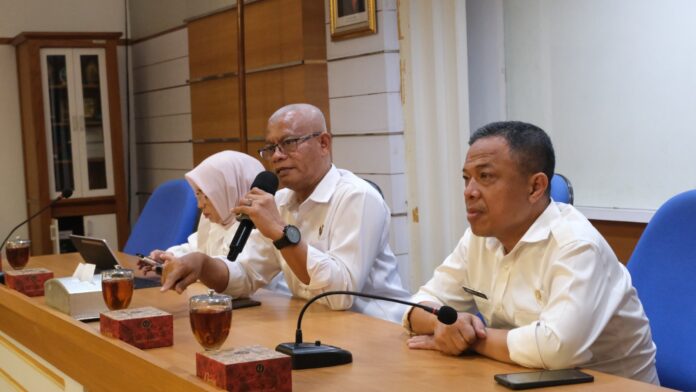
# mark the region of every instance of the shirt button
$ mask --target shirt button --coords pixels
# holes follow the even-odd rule
[[[542,296],[540,290],[535,290],[535,296],[536,300],[540,302],[542,298]]]

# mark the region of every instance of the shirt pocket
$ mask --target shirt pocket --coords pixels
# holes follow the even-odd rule
[[[544,309],[547,300],[544,289],[538,287],[534,287],[536,288],[523,290],[517,293],[513,300],[514,306],[512,313],[513,321],[516,326],[524,326],[538,320],[542,310]]]
[[[302,232],[303,238],[307,243],[307,244],[320,251],[325,252],[328,250],[330,245],[328,232],[329,228],[322,223],[313,227],[308,227]]]

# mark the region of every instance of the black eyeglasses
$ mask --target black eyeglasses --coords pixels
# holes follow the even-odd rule
[[[267,160],[271,160],[273,155],[278,148],[282,154],[294,153],[297,149],[299,144],[306,141],[318,136],[324,132],[322,131],[320,132],[315,132],[304,136],[298,137],[293,137],[287,138],[283,140],[276,144],[270,144],[258,150],[258,152],[263,159]]]

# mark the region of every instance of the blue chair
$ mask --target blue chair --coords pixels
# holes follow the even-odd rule
[[[382,197],[384,200],[384,195],[380,187],[374,182],[368,179],[364,178],[361,178],[373,187]]]
[[[696,338],[693,333],[696,322],[696,225],[696,190],[691,190],[680,194],[670,199],[660,207],[650,221],[642,235],[627,265],[651,326],[652,336],[657,348],[656,365],[661,384],[667,387],[682,390],[696,390]]]
[[[569,179],[561,174],[555,173],[551,181],[551,196],[554,201],[561,202],[572,205],[574,201],[574,197],[573,188],[571,183]]]
[[[186,242],[189,235],[195,230],[198,217],[197,201],[194,193],[187,181],[183,179],[178,179],[165,182],[157,187],[148,200],[131,232],[123,251],[129,254],[149,254],[150,250],[159,249],[164,250],[172,246]]]

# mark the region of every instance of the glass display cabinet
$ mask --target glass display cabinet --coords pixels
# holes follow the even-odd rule
[[[73,195],[69,199],[61,200],[29,223],[32,254],[37,255],[73,250],[65,240],[69,233],[105,237],[113,247],[122,248],[127,238],[128,230],[125,170],[123,151],[124,146],[119,95],[117,52],[118,39],[122,33],[30,33],[19,34],[13,41],[16,49],[22,123],[28,217],[60,195],[63,189],[73,189]]]

